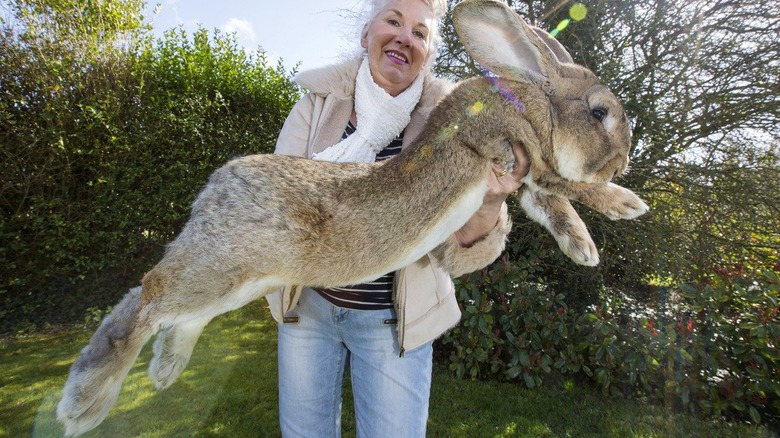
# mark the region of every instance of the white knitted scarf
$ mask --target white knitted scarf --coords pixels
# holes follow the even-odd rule
[[[410,86],[397,96],[393,97],[375,83],[370,72],[368,57],[365,56],[358,71],[355,88],[355,111],[357,115],[358,125],[355,132],[345,139],[321,152],[314,154],[312,159],[337,162],[375,162],[377,154],[394,140],[404,129],[409,123],[411,114],[422,94],[424,75],[420,74]]]

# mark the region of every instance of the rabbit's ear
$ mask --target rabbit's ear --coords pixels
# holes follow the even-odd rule
[[[453,22],[455,30],[467,51],[473,59],[499,76],[515,80],[528,80],[537,81],[546,79],[555,74],[558,69],[559,61],[552,51],[520,17],[506,5],[494,0],[464,0],[456,5],[453,12]]]
[[[574,63],[573,58],[561,43],[547,32],[535,26],[532,29],[536,34],[547,46],[554,54],[560,63]]]

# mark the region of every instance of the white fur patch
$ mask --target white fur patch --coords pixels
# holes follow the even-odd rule
[[[584,160],[580,153],[574,152],[578,150],[576,146],[571,146],[563,144],[557,144],[554,156],[556,161],[559,175],[563,178],[571,181],[586,182],[595,182],[594,175],[586,175],[582,170],[581,164]]]
[[[217,306],[207,306],[193,313],[179,315],[172,321],[167,324],[173,324],[206,318],[212,318],[216,316],[239,308],[259,298],[272,291],[285,285],[285,283],[278,278],[274,277],[266,277],[248,281],[240,285],[235,289],[224,296]]]
[[[431,231],[401,266],[404,266],[415,261],[444,241],[453,233],[459,229],[469,220],[482,204],[487,190],[487,182],[481,182],[467,191],[456,203],[452,204],[440,222],[435,225]]]
[[[615,129],[617,124],[617,120],[615,116],[610,112],[607,116],[603,121],[602,123],[604,128],[608,133],[612,134],[614,129]]]
[[[220,307],[224,308],[225,312],[237,309],[260,297],[268,291],[283,286],[284,282],[277,278],[273,277],[264,277],[266,278],[257,279],[246,282],[239,287],[237,291],[230,294],[229,299],[224,301]]]
[[[520,198],[521,204],[525,213],[527,214],[529,218],[535,221],[552,232],[553,230],[552,223],[548,215],[538,205],[533,198],[533,193],[528,189],[523,192]]]

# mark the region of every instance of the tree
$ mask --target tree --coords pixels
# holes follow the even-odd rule
[[[625,14],[628,31],[623,41],[637,41],[613,48],[623,51],[625,65],[619,78],[625,83],[627,108],[636,115],[634,130],[637,145],[634,155],[636,174],[630,177],[647,188],[648,196],[669,200],[669,183],[684,189],[671,201],[685,210],[682,216],[672,215],[661,203],[651,223],[658,228],[645,230],[646,239],[657,243],[645,260],[659,260],[663,266],[659,271],[682,280],[700,280],[710,275],[712,267],[731,260],[749,258],[770,261],[772,250],[777,254],[778,234],[777,207],[780,196],[776,189],[780,176],[777,129],[780,124],[780,44],[774,31],[780,23],[780,17],[769,3],[760,1],[709,0],[693,2],[658,1],[634,7],[635,14]],[[711,228],[713,217],[731,223],[729,230]]]

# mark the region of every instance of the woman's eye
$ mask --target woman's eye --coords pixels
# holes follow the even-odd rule
[[[591,111],[592,116],[598,120],[598,121],[602,122],[607,115],[607,110],[605,109],[600,108],[596,108],[592,110]]]
[[[414,33],[417,38],[424,39],[426,38],[426,36],[423,32],[419,31],[415,31]]]
[[[394,19],[390,18],[392,19],[388,19],[387,22],[388,23],[393,26],[399,26],[400,24],[398,20]]]

